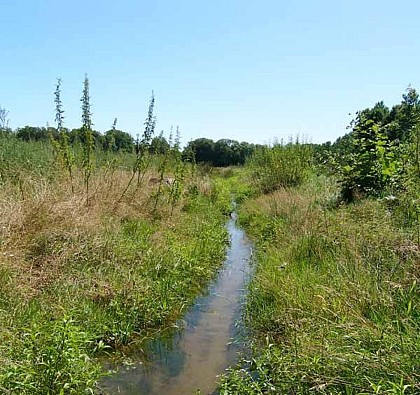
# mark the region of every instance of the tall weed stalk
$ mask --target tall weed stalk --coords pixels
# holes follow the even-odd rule
[[[57,130],[58,140],[56,140],[50,133],[50,140],[54,148],[56,156],[58,157],[62,165],[68,173],[70,178],[71,191],[74,195],[74,183],[73,176],[74,158],[74,154],[70,146],[69,141],[68,135],[66,131],[63,126],[64,122],[64,112],[62,103],[61,98],[61,80],[59,77],[57,80],[56,89],[54,93],[55,111],[55,120],[57,125],[56,130]]]
[[[154,133],[156,123],[156,119],[153,114],[154,112],[155,99],[153,91],[150,99],[147,118],[144,124],[145,128],[141,140],[138,135],[136,146],[136,157],[134,165],[132,170],[132,174],[125,188],[116,203],[117,206],[126,194],[133,182],[137,174],[137,188],[140,187],[142,181],[151,162],[151,157],[147,154],[150,144],[152,137]]]
[[[86,196],[86,204],[89,205],[89,187],[90,179],[92,174],[94,157],[94,151],[95,145],[92,130],[91,110],[89,88],[89,78],[85,75],[83,92],[81,100],[82,104],[82,130],[84,134],[83,155],[83,159],[82,164],[84,175],[84,181]]]

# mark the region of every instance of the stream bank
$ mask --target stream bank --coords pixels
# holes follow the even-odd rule
[[[132,362],[129,366],[108,361],[105,368],[117,372],[103,380],[101,386],[106,393],[131,395],[138,394],[168,394],[175,395],[200,393],[205,394],[213,393],[218,388],[218,376],[230,366],[234,365],[243,346],[240,338],[244,333],[244,328],[240,320],[241,306],[243,305],[244,289],[248,279],[252,252],[252,246],[245,234],[236,224],[236,217],[233,213],[226,226],[231,240],[225,262],[216,279],[210,287],[207,294],[199,297],[184,318],[177,323],[174,330],[144,344],[130,355]]]

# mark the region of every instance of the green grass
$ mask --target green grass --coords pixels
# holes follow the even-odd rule
[[[298,188],[280,190],[274,193],[246,201],[240,208],[240,221],[256,243],[257,254],[255,275],[250,284],[246,310],[247,321],[252,330],[255,350],[251,358],[222,378],[221,393],[226,394],[414,394],[420,391],[420,330],[419,247],[387,207],[385,202],[365,200],[353,205],[341,206],[334,204],[338,192],[335,183],[322,177],[312,179]]]
[[[118,155],[103,160],[104,165],[95,167],[92,179],[90,206],[85,205],[82,172],[76,170],[74,193],[69,187],[65,172],[56,167],[49,145],[8,141],[8,150],[2,163],[9,163],[0,190],[0,392],[8,394],[79,394],[92,393],[102,372],[95,357],[104,352],[123,352],[126,345],[149,337],[157,331],[165,330],[184,314],[196,296],[204,291],[223,261],[228,240],[224,224],[231,205],[229,192],[204,175],[192,174],[188,168],[183,180],[182,193],[174,208],[169,204],[169,187],[162,187],[157,207],[153,207],[158,187],[147,180],[156,174],[153,163],[141,187],[133,186],[117,206],[116,204],[132,173],[122,165],[108,166],[109,162],[124,163]],[[12,169],[22,167],[21,185],[11,179]],[[15,158],[11,148],[21,150],[21,156]],[[31,157],[39,166],[30,167]]]

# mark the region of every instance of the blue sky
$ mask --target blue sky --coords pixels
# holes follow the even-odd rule
[[[53,92],[57,76],[62,78],[62,98],[66,115],[65,124],[71,128],[80,126],[80,100],[84,73],[90,78],[93,121],[97,130],[106,131],[117,116],[118,127],[134,135],[142,130],[151,91],[156,93],[157,131],[168,131],[171,125],[179,125],[183,142],[200,137],[227,138],[258,143],[264,143],[299,133],[307,136],[314,142],[333,140],[344,133],[353,113],[383,99],[388,106],[398,103],[409,83],[420,91],[420,1],[337,0],[253,1],[220,0],[206,1],[96,1],[1,0],[0,17],[1,54],[0,71],[0,105],[9,111],[10,127],[54,124]]]

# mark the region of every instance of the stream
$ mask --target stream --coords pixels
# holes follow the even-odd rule
[[[241,228],[237,227],[235,213],[226,225],[231,239],[225,262],[216,279],[210,286],[206,294],[197,298],[194,304],[183,318],[177,324],[175,329],[141,345],[141,349],[135,350],[130,356],[132,364],[118,364],[108,361],[105,368],[116,372],[102,381],[101,386],[107,393],[128,395],[155,394],[181,395],[196,394],[214,394],[217,389],[218,376],[237,362],[239,352],[243,349],[244,328],[240,319],[245,294],[244,290],[249,276],[252,245]]]

